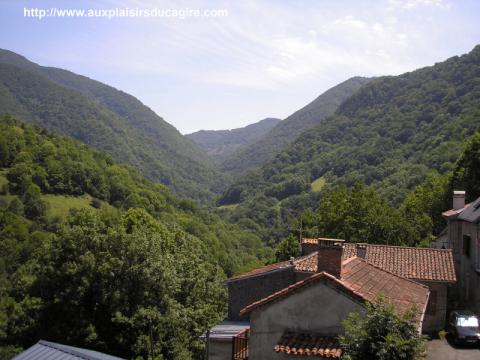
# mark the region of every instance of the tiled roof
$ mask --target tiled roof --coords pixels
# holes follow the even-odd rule
[[[418,248],[397,246],[379,245],[367,244],[365,260],[374,265],[404,278],[427,281],[455,282],[456,278],[452,251],[447,249]],[[344,246],[344,260],[357,255],[357,249],[356,245],[351,243]]]
[[[373,265],[358,257],[354,257],[343,261],[341,275],[341,282],[371,303],[375,302],[379,294],[382,294],[388,302],[392,304],[399,313],[404,313],[415,307],[417,311],[417,319],[419,322],[425,310],[428,301],[429,291],[428,287],[414,281],[403,278]]]
[[[283,269],[288,268],[293,266],[290,261],[283,261],[285,262],[280,262],[268,265],[258,268],[252,270],[243,274],[242,274],[229,278],[228,281],[233,281],[254,276],[261,275],[270,272]]]
[[[322,282],[331,286],[347,294],[361,303],[365,300],[362,296],[343,284],[340,280],[329,274],[324,272],[316,273],[309,277],[305,278],[305,279],[274,293],[247,306],[240,311],[240,315],[243,316],[249,313],[256,308],[278,300],[290,295],[295,292],[307,287],[318,282]]]
[[[319,281],[334,287],[352,298],[361,301],[375,302],[379,294],[383,294],[386,300],[394,305],[398,312],[402,313],[414,306],[418,309],[418,321],[427,306],[429,292],[428,287],[407,279],[402,278],[396,275],[372,265],[357,257],[353,257],[343,262],[342,267],[341,279],[338,279],[331,275],[325,272],[317,273],[305,279],[253,303],[249,305],[239,312],[242,316],[250,312],[256,308],[278,300],[290,295],[295,292]]]
[[[302,257],[295,260],[294,261],[295,270],[298,271],[312,272],[316,272],[317,268],[317,264],[318,260],[317,256],[317,252],[315,252],[308,255]]]
[[[343,353],[337,338],[305,333],[301,333],[285,332],[274,348],[277,353],[284,353],[288,355],[313,356],[323,358],[340,358]]]
[[[40,340],[40,341],[15,357],[11,360],[49,360],[53,359],[58,360],[123,360],[120,358],[90,350],[74,347],[56,343]]]
[[[452,253],[450,249],[443,249],[421,248],[381,245],[363,244],[366,248],[366,253],[365,260],[374,265],[404,278],[427,281],[455,282],[456,278]],[[317,272],[317,256],[310,256],[317,253],[317,251],[308,256],[295,261],[296,270],[304,271]],[[357,248],[355,243],[345,243],[344,248],[343,259],[347,259],[357,255]],[[316,239],[308,239],[312,241]]]

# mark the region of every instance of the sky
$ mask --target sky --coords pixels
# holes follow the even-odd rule
[[[329,88],[353,76],[369,76],[396,75],[445,60],[450,57],[467,53],[480,42],[480,1],[442,0],[328,1],[324,0],[270,1],[212,1],[70,0],[0,0],[0,47],[16,52],[41,65],[59,67],[98,80],[135,96],[183,133],[188,133],[202,129],[230,129],[244,126],[267,117],[285,118],[311,101]],[[25,9],[44,9],[91,9],[102,15],[100,10],[131,9],[155,11],[165,16],[99,17],[27,17]],[[183,13],[197,9],[202,16],[172,16],[173,12]],[[205,10],[224,16],[203,16]]]

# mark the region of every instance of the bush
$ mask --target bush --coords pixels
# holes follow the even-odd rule
[[[415,320],[415,308],[405,314],[399,315],[395,312],[393,306],[387,303],[381,296],[375,304],[367,304],[367,314],[363,317],[357,313],[352,313],[344,322],[345,334],[339,338],[344,351],[344,355],[346,359],[357,360],[365,359],[392,360],[411,360],[424,353],[425,339],[417,330]]]

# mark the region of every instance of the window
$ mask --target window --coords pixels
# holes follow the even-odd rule
[[[462,251],[463,255],[464,255],[469,258],[470,256],[470,247],[471,239],[470,235],[463,235],[463,246]]]
[[[437,292],[432,290],[430,293],[429,299],[426,312],[428,315],[432,315],[432,316],[436,314],[437,296]]]

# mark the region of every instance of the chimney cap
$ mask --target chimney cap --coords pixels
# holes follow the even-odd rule
[[[466,193],[466,191],[462,190],[454,190],[453,193],[454,195],[458,195],[462,196],[463,194],[463,197]]]

